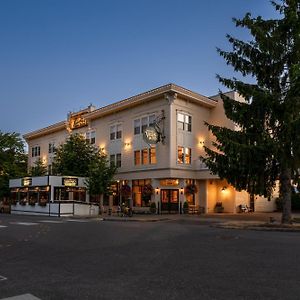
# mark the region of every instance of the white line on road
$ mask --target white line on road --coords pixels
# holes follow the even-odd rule
[[[2,225],[0,225],[0,228],[4,228],[8,226]]]
[[[90,222],[86,220],[74,219],[68,219],[65,221],[72,222],[85,223]]]
[[[26,222],[10,222],[10,224],[15,225],[22,225],[26,226],[39,225],[38,223]]]
[[[3,276],[0,275],[0,281],[8,280],[7,279],[7,278]]]
[[[48,220],[42,220],[38,222],[45,223],[49,223],[60,224],[64,222],[62,221]]]

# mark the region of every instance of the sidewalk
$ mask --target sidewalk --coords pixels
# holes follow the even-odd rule
[[[283,225],[280,223],[281,217],[281,213],[255,213],[233,214],[222,213],[222,214],[183,215],[175,214],[151,215],[135,215],[131,217],[126,216],[122,217],[115,214],[111,216],[106,214],[101,216],[104,221],[125,222],[154,222],[175,221],[185,223],[192,223],[212,226],[212,227],[228,229],[242,229],[266,231],[300,231],[300,223],[298,223]],[[300,218],[300,214],[293,214],[293,218]]]

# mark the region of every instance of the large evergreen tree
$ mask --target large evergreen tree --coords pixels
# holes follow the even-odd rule
[[[245,189],[251,194],[270,196],[275,186],[276,180],[280,182],[280,196],[283,202],[282,223],[291,222],[291,187],[292,181],[299,183],[300,157],[300,12],[300,0],[285,0],[280,2],[270,1],[279,15],[278,19],[265,20],[261,17],[253,17],[248,12],[243,19],[234,19],[235,25],[249,30],[252,37],[250,41],[243,41],[228,35],[228,40],[232,47],[232,51],[225,51],[218,49],[219,53],[234,70],[245,77],[253,77],[255,83],[251,83],[235,78],[225,78],[218,76],[219,81],[228,88],[237,92],[245,98],[245,102],[236,101],[221,93],[221,98],[223,99],[226,116],[237,125],[237,129],[233,130],[208,124],[209,128],[216,137],[213,149],[205,148],[207,155],[204,160],[212,171],[225,179],[239,190]]]
[[[31,167],[29,175],[32,176],[43,176],[47,175],[47,168],[43,162],[41,158],[40,158],[36,160],[33,167]]]

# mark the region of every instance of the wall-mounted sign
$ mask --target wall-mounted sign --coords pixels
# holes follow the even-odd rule
[[[146,143],[151,145],[152,144],[157,144],[160,140],[160,134],[155,127],[151,126],[148,126],[145,130],[143,134],[143,138]]]
[[[21,185],[22,183],[22,186],[31,186],[32,184],[32,178],[23,178],[22,181]]]
[[[177,179],[162,179],[164,180],[160,180],[160,185],[163,186],[178,186],[179,182],[179,180]]]
[[[86,126],[87,126],[87,121],[81,116],[83,115],[73,115],[75,116],[71,116],[69,120],[69,125],[70,129],[75,129],[80,128]]]
[[[62,178],[62,185],[65,186],[71,187],[78,186],[78,178]]]

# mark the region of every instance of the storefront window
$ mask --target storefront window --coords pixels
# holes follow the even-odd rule
[[[132,184],[133,200],[133,206],[142,207],[149,207],[150,205],[151,199],[151,195],[143,195],[143,187],[146,185],[150,185],[151,183],[151,179],[146,179],[142,180],[133,180]]]

